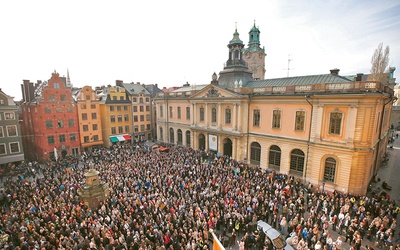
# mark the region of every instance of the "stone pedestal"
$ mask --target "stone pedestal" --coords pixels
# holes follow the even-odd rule
[[[97,209],[102,201],[106,200],[108,198],[109,192],[109,188],[107,183],[101,183],[99,179],[99,172],[93,169],[89,169],[84,175],[86,178],[86,182],[83,187],[79,188],[78,191],[77,191],[83,202],[92,209]]]

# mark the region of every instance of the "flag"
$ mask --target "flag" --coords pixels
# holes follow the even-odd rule
[[[221,243],[218,239],[216,235],[212,232],[211,233],[213,237],[213,250],[225,250],[225,249]]]
[[[54,147],[54,155],[56,162],[58,159],[58,153],[56,147]]]

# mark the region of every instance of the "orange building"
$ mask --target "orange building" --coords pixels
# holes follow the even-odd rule
[[[85,87],[76,90],[73,94],[77,104],[77,106],[79,125],[81,148],[83,150],[91,150],[93,146],[103,145],[103,140],[102,127],[100,115],[100,105],[98,96],[90,86],[83,86]]]
[[[390,76],[386,83],[369,81],[361,74],[352,77],[339,75],[339,70],[335,69],[327,74],[260,80],[253,79],[254,73],[249,69],[243,58],[244,46],[236,30],[233,39],[228,43],[229,57],[219,77],[214,73],[210,85],[192,87],[186,86],[171,92],[159,94],[154,100],[157,107],[157,136],[160,141],[202,149],[218,154],[230,156],[234,159],[245,163],[288,174],[326,190],[365,195],[370,179],[377,173],[385,154],[390,134],[390,119],[393,101],[395,100],[393,88],[395,79]]]

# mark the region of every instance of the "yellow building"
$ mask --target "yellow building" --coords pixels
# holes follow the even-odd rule
[[[84,86],[83,88],[76,90],[73,94],[77,104],[79,126],[81,147],[81,151],[87,150],[91,150],[93,146],[103,145],[103,140],[102,127],[100,115],[100,106],[98,96],[90,86]]]
[[[100,107],[101,121],[103,129],[102,131],[104,140],[104,146],[109,147],[114,144],[121,143],[130,143],[132,138],[131,137],[132,128],[131,105],[130,101],[127,99],[126,92],[124,88],[119,86],[110,86],[102,87],[101,94],[99,94],[100,100]]]
[[[352,77],[339,76],[339,69],[334,69],[328,74],[260,80],[253,80],[254,72],[249,70],[242,54],[244,46],[236,31],[234,37],[229,43],[229,57],[223,70],[219,73],[219,77],[214,73],[210,85],[193,87],[187,86],[168,93],[159,94],[155,101],[157,108],[157,139],[161,141],[210,151],[216,154],[227,155],[241,162],[288,174],[326,190],[345,192],[365,195],[369,182],[379,168],[387,147],[389,134],[392,103],[395,99],[391,84],[363,80],[362,74]]]

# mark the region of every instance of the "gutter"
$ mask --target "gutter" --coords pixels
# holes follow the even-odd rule
[[[310,95],[305,95],[305,99],[307,103],[311,106],[311,113],[310,122],[309,133],[307,143],[306,163],[304,174],[303,178],[305,182],[307,177],[308,163],[309,153],[310,145],[311,133],[313,117],[313,107],[312,103],[307,99],[310,98]]]

